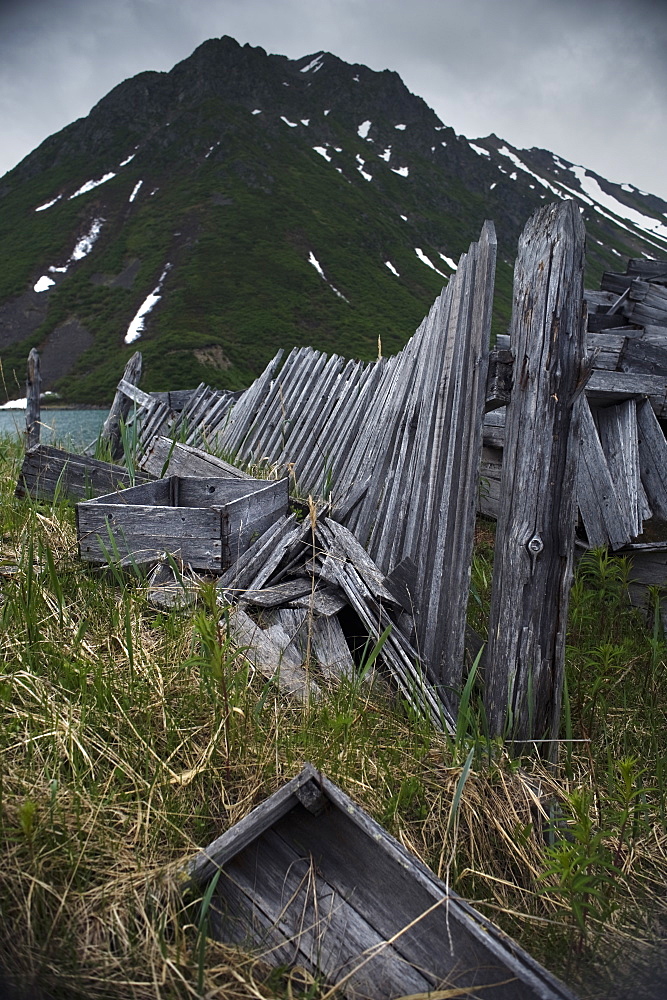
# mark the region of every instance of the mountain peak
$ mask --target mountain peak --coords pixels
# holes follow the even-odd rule
[[[616,257],[666,252],[665,203],[628,186],[613,185],[545,150],[518,150],[494,134],[473,142],[457,135],[390,69],[378,72],[322,51],[292,60],[226,36],[207,40],[169,72],[143,72],[117,86],[84,117],[48,139],[3,179],[0,241],[0,349],[4,371],[22,371],[29,347],[42,349],[45,385],[81,402],[109,398],[136,336],[144,355],[146,389],[185,387],[203,381],[234,389],[244,387],[279,348],[305,345],[367,359],[375,358],[379,333],[386,353],[405,344],[487,217],[495,220],[499,250],[495,329],[502,332],[510,314],[511,268],[518,236],[528,216],[547,200],[574,197],[582,208],[589,233],[589,281],[597,283],[603,269],[613,269]]]

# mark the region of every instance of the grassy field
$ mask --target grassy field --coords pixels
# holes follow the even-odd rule
[[[2,619],[0,765],[0,965],[53,998],[325,998],[333,995],[323,986],[297,987],[287,971],[271,971],[260,956],[210,943],[201,932],[197,906],[183,902],[181,871],[188,858],[312,760],[404,844],[585,998],[664,997],[667,989],[667,906],[666,649],[658,618],[648,620],[627,603],[628,564],[597,551],[581,561],[572,596],[560,765],[555,769],[485,738],[482,711],[474,698],[454,739],[434,732],[383,685],[346,681],[306,708],[290,703],[256,675],[226,637],[223,612],[205,589],[196,610],[165,613],[150,608],[141,579],[105,576],[78,562],[72,506],[15,500],[13,490],[22,454],[9,439],[0,439],[0,615]],[[483,631],[489,595],[494,539],[488,523],[479,525],[471,593],[470,618]],[[472,763],[459,800],[454,799],[468,757]]]

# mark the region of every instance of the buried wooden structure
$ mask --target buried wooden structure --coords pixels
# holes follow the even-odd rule
[[[187,867],[191,885],[203,889],[215,879],[208,916],[208,934],[218,940],[250,947],[272,966],[297,967],[337,988],[336,995],[361,1000],[384,1000],[453,989],[457,996],[498,1000],[574,1000],[573,994],[500,930],[441,881],[334,784],[309,764],[303,771],[197,855]]]

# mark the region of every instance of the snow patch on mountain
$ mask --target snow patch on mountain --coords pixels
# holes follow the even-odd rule
[[[70,258],[70,262],[81,260],[90,253],[94,244],[98,238],[105,220],[102,217],[94,219],[88,233],[79,239],[76,244]]]
[[[356,160],[358,165],[357,168],[361,174],[364,179],[368,181],[372,181],[372,175],[364,171],[365,162],[363,158],[357,153]]]
[[[401,123],[400,124],[396,124],[394,127],[398,130],[404,130],[406,129],[406,125]]]
[[[132,193],[128,199],[131,203],[136,198],[139,193],[139,189],[144,182],[142,181],[137,181],[137,182],[132,189]]]
[[[372,122],[370,120],[366,120],[360,124],[357,129],[357,133],[361,139],[367,139],[369,131],[372,126]]]
[[[667,240],[667,226],[658,220],[624,204],[603,190],[595,179],[586,172],[585,168],[578,166],[574,166],[570,169],[579,182],[582,188],[595,203],[651,235]]]
[[[301,68],[300,73],[317,72],[321,67],[324,54],[323,52],[320,52],[315,58],[304,67]]]
[[[120,162],[119,167],[123,167],[128,164],[134,159],[136,154],[134,153],[133,153],[128,156],[122,161]]]
[[[400,176],[405,177],[409,176],[409,168],[406,166],[402,167],[396,168],[391,168],[394,173]]]
[[[36,208],[35,207],[35,212],[40,212],[45,210],[51,207],[55,204],[62,198],[62,194],[59,194],[58,196],[46,203]]]
[[[54,280],[46,275],[42,275],[35,284],[33,288],[34,292],[40,293],[46,291],[55,284]]]
[[[255,109],[252,111],[252,115],[256,115],[262,113],[262,110],[260,109]]]
[[[395,276],[400,277],[400,275],[396,268],[394,266],[390,261],[385,261],[385,265]]]
[[[293,128],[297,127],[298,123],[292,122],[288,120],[285,116],[280,116],[282,121],[290,127]]]
[[[391,146],[388,146],[380,155],[379,153],[379,158],[383,159],[385,162],[389,162],[391,157]]]
[[[444,278],[448,278],[448,275],[446,275],[437,268],[420,248],[416,247],[415,252],[419,259],[419,260]]]
[[[337,296],[349,304],[349,300],[328,280],[321,265],[312,251],[310,251],[308,261]]]
[[[311,147],[328,161],[326,162],[331,162],[332,157],[328,154],[327,147],[319,146]]]
[[[528,174],[538,181],[538,183],[550,191],[558,197],[562,199],[565,197],[562,191],[554,186],[544,178],[534,172],[522,162],[516,154],[509,150],[507,146],[501,146],[497,152],[509,159],[517,168]],[[504,174],[506,171],[499,167]]]
[[[490,157],[490,154],[488,150],[473,143],[469,141],[469,145],[472,150],[479,155],[482,156]]]
[[[103,184],[117,176],[115,172],[109,172],[99,179],[94,180],[90,180],[84,183],[74,194],[70,195],[68,200],[71,200]]]
[[[439,251],[440,258],[453,270],[457,270],[458,264],[451,258]]]
[[[146,298],[135,315],[129,326],[124,338],[124,342],[128,344],[132,343],[141,337],[144,327],[145,319],[152,310],[161,297],[160,292],[163,284],[168,272],[171,268],[171,264],[167,263],[155,288]]]

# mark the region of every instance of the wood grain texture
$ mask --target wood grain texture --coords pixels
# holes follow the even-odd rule
[[[443,883],[333,783],[309,764],[296,776],[196,856],[187,867],[190,880],[203,887],[217,871],[221,872],[214,899],[213,937],[226,941],[253,942],[267,953],[272,964],[296,964],[323,973],[329,982],[340,986],[337,995],[385,1000],[418,990],[422,993],[452,986],[494,1000],[575,1000],[572,994],[514,942]]]
[[[30,449],[40,443],[40,402],[41,390],[40,357],[36,349],[32,348],[29,354],[27,363],[26,394],[27,399],[26,412],[25,446]]]
[[[16,496],[51,500],[57,497],[75,500],[84,500],[111,492],[115,493],[131,485],[132,480],[126,468],[48,446],[40,444],[26,451],[15,491]],[[140,475],[135,478],[138,483],[149,481],[150,476]]]
[[[491,732],[501,735],[509,724],[510,736],[516,740],[545,739],[542,750],[549,755],[559,727],[566,625],[573,556],[578,448],[578,416],[575,408],[585,350],[585,335],[583,319],[583,275],[585,232],[579,211],[571,200],[554,206],[547,206],[530,219],[521,237],[515,271],[511,337],[516,359],[514,388],[508,410],[499,517],[493,575],[485,704]]]

